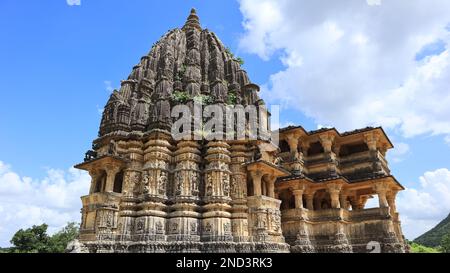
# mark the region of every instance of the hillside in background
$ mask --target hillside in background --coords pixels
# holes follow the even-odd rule
[[[422,245],[430,247],[436,247],[440,245],[443,236],[450,233],[450,213],[448,216],[437,225],[433,228],[427,232],[416,238],[414,241],[415,242]]]

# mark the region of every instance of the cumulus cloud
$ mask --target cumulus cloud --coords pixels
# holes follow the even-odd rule
[[[10,166],[0,160],[0,246],[8,246],[11,238],[15,231],[21,228],[27,228],[33,225],[45,223],[49,224],[49,233],[54,232],[63,227],[67,222],[72,221],[80,222],[80,211],[81,205],[80,196],[86,195],[89,189],[90,179],[88,174],[79,170],[72,168],[67,171],[49,169],[45,178],[41,179],[34,179],[29,177],[21,176],[12,170]]]
[[[393,144],[395,145],[395,149],[390,150],[388,153],[388,157],[389,161],[396,163],[403,161],[410,151],[410,146],[406,143],[401,142]]]
[[[348,1],[344,4],[338,1],[262,0],[240,0],[240,9],[244,17],[243,26],[245,31],[240,41],[241,49],[257,54],[263,59],[268,60],[277,52],[285,67],[272,75],[262,89],[262,95],[268,102],[299,110],[319,124],[330,124],[344,130],[371,125],[379,125],[396,130],[406,137],[427,134],[450,136],[450,85],[450,55],[448,45],[450,41],[449,22],[450,2],[443,0],[420,0],[412,2],[398,1]]]
[[[397,200],[397,206],[402,222],[403,231],[408,239],[413,239],[432,228],[450,213],[450,170],[445,168],[426,172],[419,179],[419,184],[415,187],[408,188],[399,194]]]
[[[77,6],[81,5],[81,0],[66,0],[67,5],[72,6],[76,5]]]

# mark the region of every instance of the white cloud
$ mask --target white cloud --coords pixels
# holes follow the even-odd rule
[[[367,4],[370,6],[377,6],[381,5],[381,0],[366,0]]]
[[[67,5],[72,6],[76,5],[77,6],[81,5],[81,0],[66,0]]]
[[[400,142],[398,143],[394,143],[395,148],[391,150],[389,150],[388,155],[389,162],[390,161],[397,163],[403,161],[410,151],[410,146],[406,143]]]
[[[299,110],[319,124],[331,124],[343,131],[374,124],[397,130],[405,137],[427,134],[450,136],[450,92],[448,92],[450,79],[450,54],[449,50],[450,34],[446,27],[449,23],[450,2],[442,0],[420,0],[412,2],[392,1],[348,1],[345,5],[337,1],[321,1],[277,0],[240,0],[240,9],[244,18],[243,24],[245,32],[240,41],[240,48],[268,60],[276,51],[281,51],[280,59],[286,68],[270,76],[269,83],[263,84],[262,95],[268,102]],[[422,49],[438,40],[448,45],[444,50],[417,61],[416,56]]]
[[[36,224],[47,223],[49,226],[49,232],[52,233],[63,227],[67,222],[72,221],[80,222],[80,211],[81,205],[80,196],[86,195],[89,189],[90,179],[87,173],[71,168],[67,171],[49,169],[45,178],[40,180],[21,176],[13,171],[10,166],[0,161],[0,246],[7,246],[14,232],[21,228],[27,228]]]
[[[450,145],[450,136],[446,136],[445,139],[444,139],[447,144]]]
[[[111,81],[106,80],[104,81],[105,89],[105,90],[111,93],[112,91],[113,93],[114,87],[113,89]]]
[[[445,168],[427,172],[419,178],[420,184],[413,188],[408,188],[399,194],[397,200],[397,206],[405,235],[409,239],[413,239],[432,228],[439,222],[445,218],[450,212],[450,170]]]

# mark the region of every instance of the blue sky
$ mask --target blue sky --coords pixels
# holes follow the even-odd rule
[[[26,221],[11,215],[0,224],[0,246],[6,245],[12,231],[36,222],[47,221],[51,215],[58,215],[51,227],[57,229],[67,220],[78,220],[80,193],[87,191],[88,177],[68,168],[80,162],[97,134],[101,116],[99,112],[106,102],[112,88],[118,87],[138,61],[167,30],[183,25],[191,7],[196,7],[203,27],[213,30],[234,53],[245,60],[245,68],[254,82],[262,86],[262,95],[269,103],[282,104],[281,124],[299,124],[312,131],[323,125],[345,130],[372,125],[383,125],[397,148],[389,154],[392,173],[410,190],[399,197],[399,210],[405,214],[405,232],[411,239],[436,223],[450,212],[450,193],[431,199],[444,189],[450,189],[450,117],[446,109],[450,108],[449,81],[443,76],[448,70],[448,28],[450,9],[446,1],[417,2],[405,8],[383,1],[350,1],[348,6],[339,6],[329,1],[313,4],[302,1],[287,1],[219,0],[209,1],[81,0],[80,5],[69,5],[66,0],[38,1],[1,0],[0,5],[0,80],[1,86],[0,115],[0,213],[10,209],[14,203],[28,198],[20,192],[39,194],[35,189],[57,188],[56,196],[69,196],[71,187],[76,188],[75,198],[61,199],[60,203],[48,205],[41,199],[34,204],[36,217]],[[17,198],[7,202],[8,189],[15,185]],[[352,6],[359,17],[344,16]],[[381,24],[383,20],[393,23],[394,27]],[[74,187],[80,178],[82,187]],[[423,214],[421,208],[433,212]]]

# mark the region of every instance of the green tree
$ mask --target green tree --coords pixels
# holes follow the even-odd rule
[[[47,234],[47,230],[48,226],[46,223],[41,225],[33,225],[32,227],[25,230],[21,229],[15,233],[13,237],[10,241],[14,246],[10,249],[11,252],[22,253],[46,253],[50,252],[49,244],[50,238]]]
[[[413,253],[438,253],[440,252],[439,249],[425,246],[418,244],[419,243],[410,242],[410,252]]]
[[[450,233],[449,233],[445,235],[444,235],[441,241],[441,246],[442,252],[449,253],[450,253]]]
[[[63,253],[66,248],[68,243],[78,237],[79,232],[79,228],[77,223],[73,222],[70,222],[62,229],[53,235],[50,239],[49,245],[50,249],[50,252],[55,253]]]
[[[77,237],[79,233],[78,223],[70,222],[62,229],[52,236],[47,235],[48,224],[34,225],[30,228],[24,230],[22,229],[16,232],[10,242],[14,245],[9,250],[9,252],[20,253],[62,253],[69,242]]]

